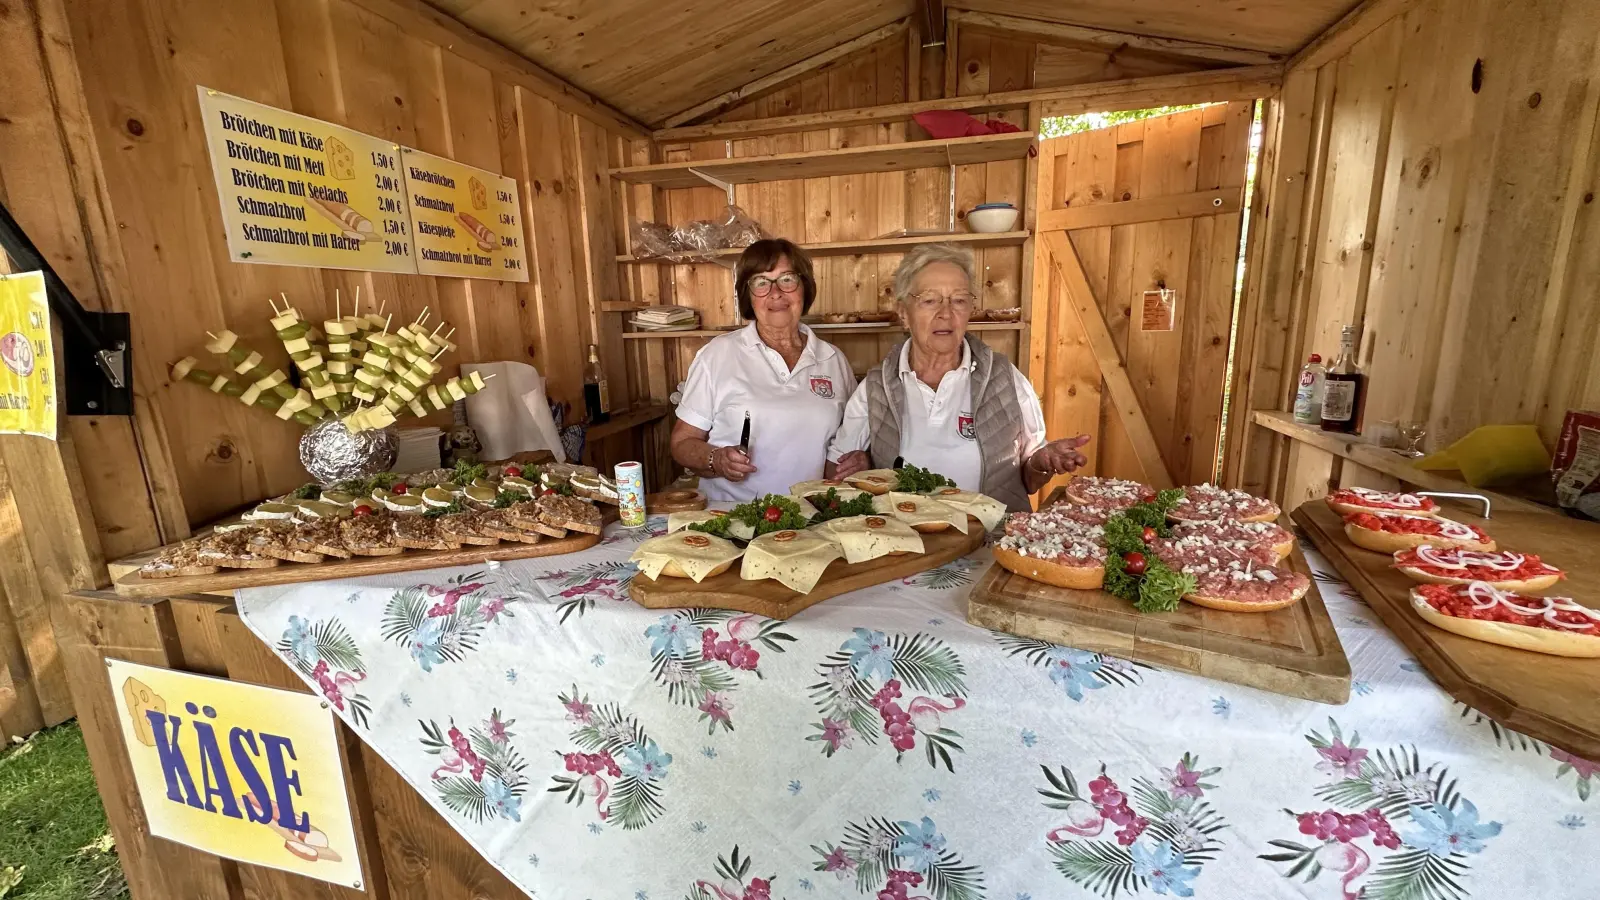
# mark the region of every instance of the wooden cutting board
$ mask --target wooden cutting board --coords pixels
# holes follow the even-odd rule
[[[1314,588],[1295,606],[1268,613],[1232,613],[1183,603],[1171,614],[1142,614],[1129,603],[1103,591],[1072,590],[1041,584],[993,565],[975,585],[968,599],[967,621],[979,626],[1292,696],[1339,705],[1349,700],[1351,669],[1319,592]],[[1310,577],[1310,570],[1298,548],[1285,564]]]
[[[221,569],[216,574],[157,579],[142,578],[135,569],[116,578],[113,589],[119,594],[132,597],[166,597],[192,593],[230,593],[242,588],[339,579],[420,570],[479,564],[491,560],[499,561],[532,558],[576,552],[590,548],[599,542],[601,536],[570,532],[567,537],[559,539],[546,538],[535,544],[503,542],[493,546],[465,546],[458,550],[430,551],[407,550],[397,556],[355,557],[345,560],[330,559],[319,563],[280,562],[276,567],[260,569]],[[128,564],[154,556],[159,551],[152,552],[124,561]]]
[[[964,535],[954,530],[923,535],[925,553],[882,558],[852,565],[840,559],[831,563],[810,593],[800,594],[773,580],[746,581],[740,577],[738,562],[727,572],[699,583],[686,578],[664,577],[654,580],[642,575],[633,578],[629,591],[634,600],[648,609],[665,609],[690,607],[727,609],[756,614],[775,619],[786,619],[807,608],[829,598],[921,572],[965,556],[983,544],[983,529],[969,519],[969,533]]]
[[[1318,499],[1295,509],[1293,517],[1320,550],[1428,672],[1451,696],[1505,726],[1588,759],[1600,759],[1600,659],[1574,659],[1541,654],[1479,641],[1439,629],[1422,620],[1410,606],[1409,593],[1415,582],[1392,568],[1392,556],[1358,548],[1346,539],[1341,518]],[[1600,547],[1600,525],[1551,513],[1501,509],[1485,520],[1452,508],[1449,517],[1485,529],[1502,549],[1532,553],[1567,571],[1569,578],[1545,593],[1570,597],[1590,607],[1600,607],[1600,567],[1595,564]]]

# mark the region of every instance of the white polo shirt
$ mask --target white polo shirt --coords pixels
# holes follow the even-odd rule
[[[676,411],[678,419],[708,432],[711,446],[738,446],[747,410],[751,419],[750,456],[757,471],[739,483],[720,478],[702,478],[699,485],[709,500],[744,502],[769,493],[786,494],[793,483],[822,478],[827,449],[837,430],[845,403],[855,389],[855,379],[844,354],[803,325],[799,326],[808,340],[792,372],[780,354],[761,341],[753,323],[740,330],[713,339],[702,348],[690,366]]]
[[[905,389],[906,414],[901,426],[899,455],[908,463],[948,476],[962,489],[982,491],[982,459],[975,432],[971,396],[971,348],[964,344],[961,365],[943,376],[936,390],[919,380],[909,364],[909,341],[901,350],[897,373]],[[1024,462],[1047,442],[1045,424],[1040,403],[1027,379],[1012,366],[1012,378],[1023,425],[1017,439],[1018,459]],[[842,423],[827,455],[834,463],[847,452],[870,449],[871,440],[867,393],[863,386],[852,395],[846,407]]]

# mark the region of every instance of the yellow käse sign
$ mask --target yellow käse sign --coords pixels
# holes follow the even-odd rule
[[[0,274],[0,364],[0,432],[36,435],[54,440],[56,436],[57,412],[54,378],[53,344],[45,282],[41,271],[17,274]]]
[[[520,216],[516,180],[407,147],[400,150],[415,236],[417,271],[423,274],[525,282],[529,279]]]
[[[199,100],[231,258],[239,262],[409,273],[416,273],[405,182],[399,166],[399,146],[346,128],[201,87]]]
[[[126,747],[151,834],[227,858],[286,871],[360,889],[362,876],[332,715],[315,696],[109,659],[105,660]]]

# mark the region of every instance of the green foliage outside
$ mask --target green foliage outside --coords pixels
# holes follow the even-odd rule
[[[0,898],[7,900],[115,900],[128,896],[102,805],[99,799],[80,728],[75,721],[37,733],[26,740],[0,749]]]
[[[1046,118],[1042,120],[1039,131],[1042,138],[1052,138],[1106,128],[1115,125],[1199,108],[1195,105],[1166,106],[1140,110],[1127,110]]]

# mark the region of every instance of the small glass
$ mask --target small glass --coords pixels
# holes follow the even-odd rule
[[[1427,435],[1426,423],[1418,420],[1405,420],[1398,423],[1396,427],[1401,446],[1400,451],[1403,455],[1414,458],[1422,457],[1426,453],[1421,449]]]

